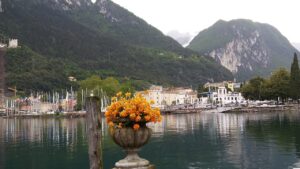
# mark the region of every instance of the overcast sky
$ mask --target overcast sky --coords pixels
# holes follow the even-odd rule
[[[268,23],[274,26],[285,36],[292,42],[300,42],[300,0],[113,0],[113,1],[129,10],[166,34],[171,31],[175,30],[184,33],[189,33],[193,35],[210,26],[218,20],[220,19],[227,20],[244,18],[242,19],[250,19],[257,22]]]

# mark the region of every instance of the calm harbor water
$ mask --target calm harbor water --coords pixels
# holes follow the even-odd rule
[[[157,169],[186,169],[215,168],[234,169],[245,168],[254,169],[259,168],[266,169],[270,168],[277,169],[300,167],[300,112],[284,112],[279,113],[229,114],[206,113],[181,115],[166,115],[161,123],[150,126],[154,132],[150,142],[141,150],[140,155],[149,160],[156,165]],[[0,119],[0,169],[89,169],[87,150],[86,132],[84,119]],[[104,161],[105,169],[110,169],[117,160],[121,159],[124,155],[121,149],[114,144],[108,134],[108,130],[105,126],[103,130],[104,140]]]

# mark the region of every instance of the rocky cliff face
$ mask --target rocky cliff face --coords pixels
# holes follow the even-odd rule
[[[247,71],[253,71],[255,67],[267,68],[270,63],[270,57],[267,51],[266,46],[260,36],[260,33],[256,30],[251,33],[249,37],[244,37],[237,29],[236,34],[236,38],[235,38],[229,42],[222,48],[215,49],[210,52],[209,55],[219,62],[225,67],[233,73],[236,74],[238,73],[239,69],[243,69]]]
[[[241,80],[245,80],[254,76],[268,76],[275,69],[279,67],[289,67],[292,60],[293,52],[298,52],[280,32],[270,25],[258,23],[255,23],[249,20],[234,20],[229,22],[219,21],[209,28],[199,33],[192,41],[188,47],[194,50],[213,58],[233,73],[235,77]]]
[[[105,0],[97,0],[95,4],[100,14],[102,14],[105,18],[110,20],[112,22],[118,22],[122,21],[122,19],[114,14],[113,9],[112,9],[114,5],[113,5],[111,1]]]
[[[91,0],[42,0],[39,2],[47,2],[52,4],[53,6],[54,7],[59,9],[60,8],[67,11],[68,10],[76,9],[84,7],[88,7],[88,6],[92,5],[92,4]]]
[[[10,0],[10,2],[5,4],[9,5],[13,5],[11,6],[14,7],[16,3],[21,4],[25,6],[40,5],[45,4],[49,7],[52,7],[53,9],[60,10],[68,11],[74,9],[79,9],[79,8],[91,6],[93,3],[92,4],[91,0],[26,0],[28,1],[20,0]]]

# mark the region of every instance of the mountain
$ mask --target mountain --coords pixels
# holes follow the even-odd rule
[[[292,43],[293,46],[297,49],[298,49],[299,52],[300,50],[300,43]]]
[[[48,64],[44,62],[45,60],[51,62],[54,69],[60,64],[64,69],[47,75],[50,79],[57,74],[61,77],[75,76],[78,80],[83,79],[92,74],[96,74],[102,77],[111,76],[136,80],[143,80],[151,83],[182,86],[193,85],[212,80],[218,81],[233,78],[230,72],[212,59],[200,56],[191,50],[183,48],[179,43],[164,34],[130,12],[109,0],[98,0],[95,4],[88,0],[0,0],[1,4],[0,21],[0,38],[17,38],[21,43],[22,49],[10,50],[6,57],[15,57],[24,50],[28,64],[19,64],[18,70],[27,70],[18,72],[11,68],[14,62],[14,58],[10,60],[11,64],[7,64],[8,76],[8,85],[14,85],[21,86],[30,83],[32,77],[38,78],[33,82],[38,83],[48,80],[42,74],[34,73],[35,69],[30,69],[26,66],[35,64],[34,58],[39,58],[44,66],[39,67],[39,71],[43,72],[49,69]],[[23,79],[18,78],[25,73],[31,78]],[[47,87],[59,87],[54,81]]]
[[[191,42],[188,48],[198,52],[201,54],[212,57],[232,72],[237,79],[242,80],[246,80],[254,76],[268,76],[275,69],[279,67],[285,67],[289,68],[292,61],[293,53],[298,52],[284,36],[274,27],[268,24],[254,22],[250,20],[238,19],[239,20],[224,21],[220,20],[210,27],[200,32]]]
[[[180,32],[176,30],[171,30],[173,31],[170,31],[166,34],[169,36],[173,38],[183,46],[187,46],[192,39],[193,37],[194,36],[187,32],[185,33]]]

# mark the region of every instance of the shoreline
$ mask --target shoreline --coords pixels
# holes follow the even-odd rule
[[[269,112],[287,111],[299,111],[300,109],[300,105],[294,104],[289,104],[287,105],[282,105],[262,106],[244,107],[238,107],[227,111],[221,112],[224,113],[252,113]]]
[[[85,111],[80,111],[76,112],[68,112],[57,114],[27,114],[19,115],[19,114],[7,116],[0,116],[0,118],[8,119],[13,118],[25,118],[23,119],[30,118],[78,118],[85,117],[86,113]]]
[[[191,114],[204,112],[209,113],[226,113],[228,114],[233,113],[237,114],[238,113],[253,113],[268,112],[289,111],[299,111],[300,113],[300,105],[296,104],[289,104],[287,105],[275,105],[263,106],[241,107],[219,107],[211,109],[203,108],[190,109],[170,110],[167,111],[163,110],[161,112],[162,115],[179,114]],[[0,118],[6,119],[13,118],[25,118],[23,119],[30,118],[81,118],[86,116],[86,112],[84,111],[77,111],[73,112],[67,112],[56,114],[55,113],[51,114],[18,114],[7,116],[0,116]]]

